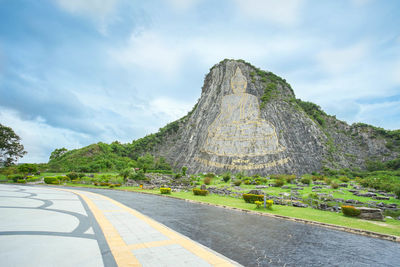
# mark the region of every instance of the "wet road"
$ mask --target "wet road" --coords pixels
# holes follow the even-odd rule
[[[92,191],[107,196],[135,209],[202,244],[246,266],[382,266],[399,266],[400,244],[394,242],[377,239],[305,224],[267,217],[247,214],[237,211],[186,202],[182,200],[122,191],[79,188],[79,190]]]

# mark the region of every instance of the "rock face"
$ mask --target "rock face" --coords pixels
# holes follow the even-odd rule
[[[359,216],[359,218],[363,219],[372,220],[383,220],[384,218],[384,217],[381,210],[380,209],[363,207],[358,207],[357,209],[361,211],[361,213]]]
[[[385,140],[368,138],[370,133],[348,125],[332,116],[328,116],[315,105],[309,110],[310,103],[297,100],[289,84],[283,79],[269,72],[262,71],[243,61],[225,60],[213,67],[206,76],[200,99],[194,108],[188,115],[174,123],[174,129],[163,136],[161,140],[150,152],[157,156],[164,156],[175,168],[188,167],[188,173],[207,172],[221,173],[226,171],[237,172],[243,171],[249,174],[293,173],[298,174],[320,171],[323,166],[333,168],[362,167],[366,158],[373,156],[389,160],[397,156],[385,147]]]

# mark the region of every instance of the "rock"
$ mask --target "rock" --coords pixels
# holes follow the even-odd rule
[[[349,200],[345,200],[345,203],[355,204],[356,202],[356,200],[352,199],[347,199]]]
[[[264,192],[262,190],[256,189],[252,189],[254,190],[250,190],[247,194],[264,195]]]
[[[363,197],[372,197],[377,196],[375,193],[371,192],[362,193],[358,192],[360,193],[356,194],[355,195]]]
[[[393,219],[393,217],[389,216],[385,216],[386,219]]]
[[[308,207],[308,205],[300,202],[292,202],[292,206],[296,207],[300,207],[304,208]]]
[[[254,187],[257,189],[263,189],[268,188],[268,186],[262,185],[258,185]]]
[[[221,173],[228,171],[235,172],[243,171],[250,175],[256,174],[267,175],[274,173],[287,173],[302,174],[320,170],[329,160],[329,167],[342,168],[365,165],[365,159],[373,157],[382,158],[389,152],[384,138],[375,138],[375,131],[369,126],[350,125],[333,117],[325,120],[326,124],[324,129],[299,106],[291,101],[296,97],[290,85],[283,79],[270,72],[264,72],[244,61],[226,59],[213,66],[206,76],[199,101],[188,115],[174,122],[156,134],[159,142],[151,147],[151,151],[139,151],[139,153],[152,152],[156,158],[162,156],[177,170],[186,165],[190,173],[210,172]],[[273,84],[275,89],[272,97],[266,101],[261,102],[267,84]],[[246,139],[251,141],[243,141],[239,133],[246,130]],[[239,123],[239,116],[249,119]],[[232,125],[236,126],[238,131],[230,131]],[[342,147],[332,151],[332,145]],[[144,142],[154,137],[143,137]],[[391,153],[386,159],[396,158]],[[355,156],[349,159],[348,154]],[[218,138],[213,134],[218,132]],[[295,153],[301,151],[301,156]]]
[[[287,186],[283,186],[280,188],[285,189],[289,189],[291,187]]]
[[[322,189],[322,186],[314,186],[313,185],[312,190],[317,189]]]
[[[371,198],[379,200],[389,200],[390,198],[391,197],[383,196],[374,196]]]
[[[207,190],[207,188],[205,184],[202,184],[200,188],[202,190]]]
[[[400,216],[399,216],[395,219],[400,220]]]
[[[325,203],[320,203],[318,208],[322,210],[328,210],[329,208],[329,206]]]
[[[356,208],[361,211],[361,215],[360,213],[359,218],[369,220],[383,220],[384,218],[383,214],[381,210],[376,208],[360,207]]]
[[[339,184],[339,187],[348,187],[348,184],[346,183],[343,183]]]

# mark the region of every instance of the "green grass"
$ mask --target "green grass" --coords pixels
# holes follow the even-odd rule
[[[376,232],[379,233],[400,236],[400,221],[392,219],[388,219],[384,222],[370,221],[362,220],[355,218],[344,216],[343,214],[309,208],[300,208],[289,206],[274,205],[272,210],[264,209],[256,209],[254,204],[245,203],[243,199],[239,199],[231,197],[216,195],[212,194],[207,196],[196,196],[191,193],[193,192],[172,192],[171,196],[182,199],[186,199],[206,203],[231,207],[254,211],[262,212],[279,215],[325,223]],[[113,189],[120,190],[124,190],[128,191],[149,193],[157,195],[161,195],[159,189],[150,190],[142,189],[138,187],[130,187],[122,186]],[[109,188],[104,186],[84,185],[67,183],[68,186],[98,188]],[[271,191],[282,192],[277,188],[271,188]],[[311,193],[311,186],[309,190]]]

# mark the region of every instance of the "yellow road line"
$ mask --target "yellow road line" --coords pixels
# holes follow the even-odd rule
[[[178,244],[210,264],[214,266],[221,267],[235,266],[229,261],[208,250],[195,242],[180,234],[159,223],[137,211],[130,208],[108,197],[91,192],[84,192],[97,198],[99,197],[109,201],[146,223],[170,239],[168,240],[149,242],[138,244],[127,245],[114,227],[106,218],[102,212],[109,212],[122,211],[120,210],[100,210],[91,200],[91,199],[81,192],[67,189],[59,189],[77,194],[83,198],[90,208],[102,230],[116,261],[119,266],[142,266],[134,256],[131,251],[132,250],[143,248],[155,247],[173,244]]]
[[[129,248],[113,225],[107,220],[103,213],[93,202],[90,198],[83,194],[77,191],[65,189],[60,190],[64,190],[80,195],[87,204],[97,221],[99,225],[102,230],[106,240],[108,244],[116,262],[119,267],[123,267],[128,266],[137,267],[142,266],[136,258],[131,252]]]

